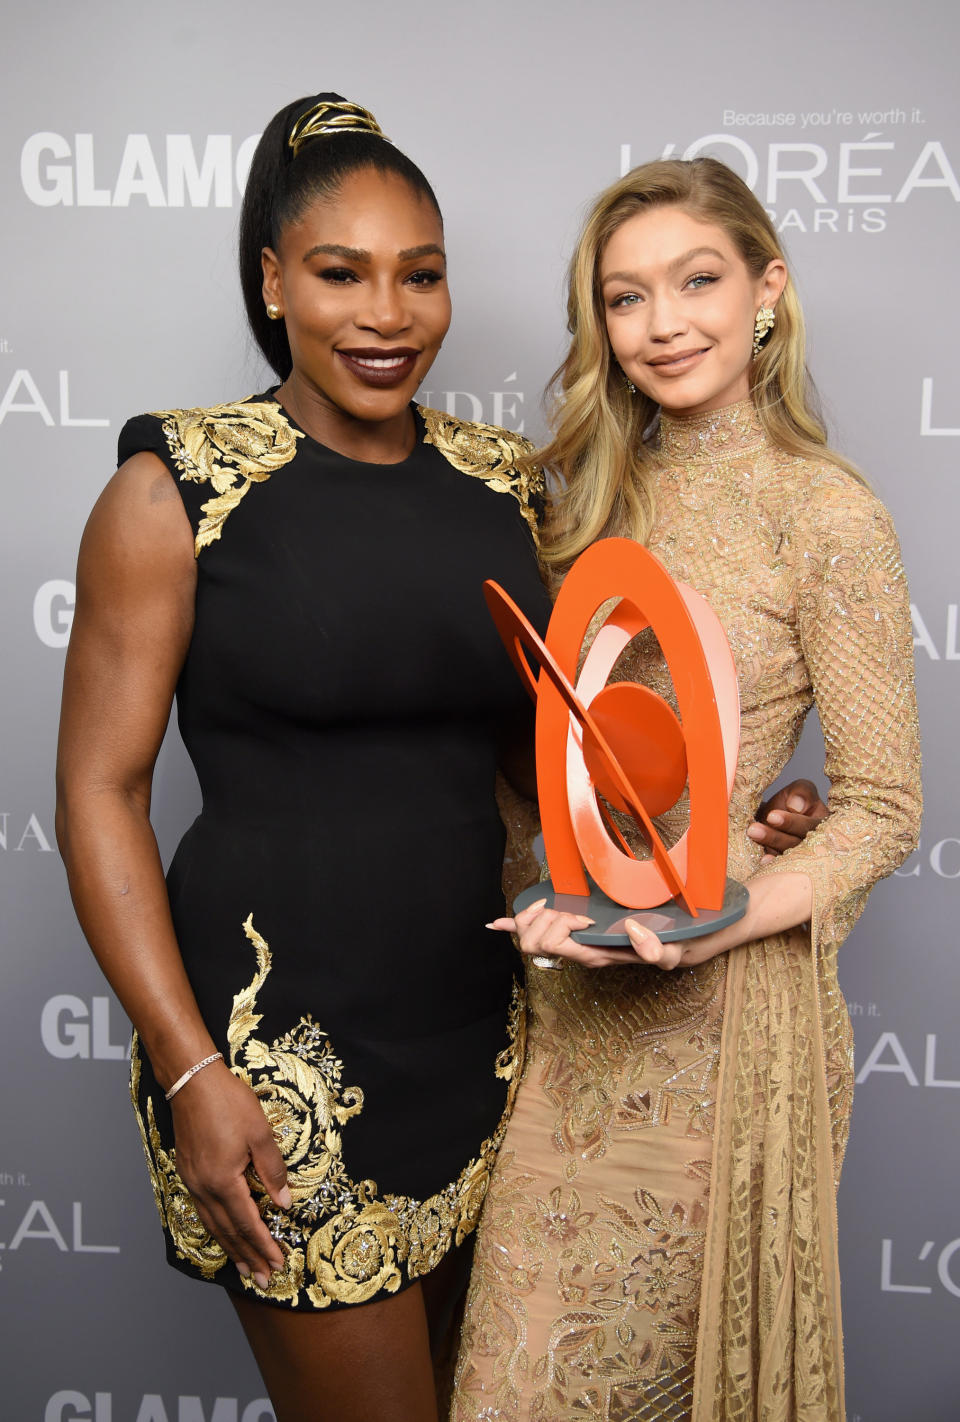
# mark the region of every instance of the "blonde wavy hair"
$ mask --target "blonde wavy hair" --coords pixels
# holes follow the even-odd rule
[[[653,524],[652,470],[658,457],[648,437],[660,407],[641,392],[631,394],[609,345],[599,278],[600,259],[611,236],[625,221],[648,208],[675,205],[695,218],[722,227],[754,277],[761,277],[771,259],[786,260],[772,223],[754,194],[734,172],[715,158],[701,157],[690,160],[660,160],[637,167],[597,197],[571,260],[568,283],[568,326],[572,339],[566,358],[551,380],[553,439],[533,458],[558,473],[561,482],[551,499],[541,552],[544,562],[558,574],[599,537],[620,535],[646,542]],[[862,481],[854,467],[827,445],[826,431],[805,365],[805,327],[797,292],[789,275],[776,309],[776,324],[750,368],[751,393],[768,439],[789,454],[830,461]]]

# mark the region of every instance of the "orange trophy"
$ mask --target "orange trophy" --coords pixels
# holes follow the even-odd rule
[[[536,761],[538,794],[549,878],[518,895],[515,912],[547,894],[549,906],[594,918],[595,926],[572,935],[588,944],[628,945],[623,919],[631,916],[666,941],[701,936],[740,919],[747,907],[747,889],[727,876],[727,818],[739,747],[739,699],[734,661],[720,622],[706,600],[691,587],[673,580],[658,559],[640,544],[627,539],[603,539],[579,557],[563,582],[543,641],[503,589],[491,580],[483,585],[488,606],[513,663],[536,704]],[[672,678],[679,713],[647,687],[631,682],[606,683],[610,672],[629,641],[649,627],[657,638]],[[689,827],[670,849],[664,845],[652,821],[676,802],[689,787]],[[631,816],[649,849],[649,857],[637,858],[611,816],[610,807]],[[600,627],[577,675],[577,665],[586,631],[604,601],[620,598]]]

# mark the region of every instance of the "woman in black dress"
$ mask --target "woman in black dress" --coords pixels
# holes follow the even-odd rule
[[[253,163],[242,219],[241,272],[252,329],[283,383],[268,393],[218,408],[163,411],[129,421],[120,438],[121,467],[94,510],[80,551],[78,612],[67,666],[60,759],[60,836],[78,916],[137,1030],[131,1081],[171,1264],[230,1289],[282,1422],[322,1417],[434,1418],[428,1334],[449,1300],[458,1246],[473,1230],[522,1062],[522,997],[514,948],[483,927],[502,910],[503,833],[493,793],[498,762],[528,727],[526,700],[487,614],[480,586],[492,575],[525,606],[548,611],[535,556],[537,479],[515,468],[523,440],[411,404],[446,334],[450,313],[439,208],[426,180],[357,107],[324,95],[286,108],[266,130]],[[180,844],[165,885],[148,817],[151,773],[175,692],[181,731],[200,778],[204,809]]]
[[[522,1065],[523,1001],[514,949],[483,925],[500,914],[503,835],[493,793],[497,765],[530,792],[524,771],[529,709],[482,601],[481,582],[493,576],[543,625],[549,612],[535,557],[540,478],[520,463],[525,440],[411,404],[444,338],[450,316],[440,211],[424,175],[383,137],[369,113],[328,94],[287,106],[267,127],[253,161],[241,225],[241,274],[251,329],[282,383],[261,395],[210,409],[165,410],[129,421],[120,438],[121,467],[95,507],[81,546],[76,616],[67,663],[59,766],[58,834],[79,916],[97,956],[136,1027],[131,1084],[171,1264],[229,1289],[281,1422],[365,1418],[425,1422],[437,1417],[429,1355],[463,1280],[463,1242],[474,1228]],[[182,840],[165,883],[149,819],[151,775],[175,694],[181,731],[200,778],[204,809]]]

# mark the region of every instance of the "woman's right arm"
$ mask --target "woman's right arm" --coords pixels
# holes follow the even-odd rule
[[[193,628],[196,575],[192,531],[173,479],[156,456],[144,451],[124,463],[98,500],[84,534],[79,555],[76,612],[66,661],[57,770],[57,835],[79,921],[104,972],[136,1028],[161,1088],[168,1089],[187,1068],[217,1050],[199,1012],[176,942],[159,852],[149,819],[152,775]],[[289,1206],[284,1163],[255,1094],[219,1061],[190,1079],[172,1100],[178,1172],[195,1200],[201,1220],[240,1268],[264,1278],[284,1260],[254,1204],[244,1173],[251,1162],[276,1204]]]

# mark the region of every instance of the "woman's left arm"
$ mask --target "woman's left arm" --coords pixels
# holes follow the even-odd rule
[[[897,537],[888,510],[865,488],[832,473],[823,480],[800,518],[793,553],[797,566],[797,628],[816,703],[825,747],[825,770],[830,782],[829,815],[803,842],[757,872],[756,882],[799,871],[810,877],[813,893],[812,918],[815,939],[838,944],[849,934],[873,885],[898,867],[917,844],[922,806],[920,739],[914,684],[913,642],[909,595]]]
[[[751,899],[746,917],[726,930],[681,944],[664,945],[649,931],[637,928],[630,935],[636,951],[588,948],[574,943],[568,934],[581,923],[544,909],[519,915],[516,927],[524,952],[571,957],[594,966],[625,962],[636,956],[666,968],[700,962],[716,954],[811,920],[815,942],[839,942],[849,933],[873,884],[898,866],[916,845],[921,805],[919,736],[913,678],[913,646],[908,592],[897,540],[889,514],[870,492],[831,470],[810,497],[792,534],[790,551],[795,561],[797,630],[820,717],[826,752],[825,769],[830,781],[829,816],[801,842],[761,869],[748,881]]]

